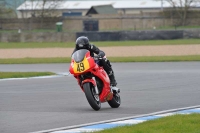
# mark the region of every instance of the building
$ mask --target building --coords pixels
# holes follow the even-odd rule
[[[76,13],[81,13],[83,17],[84,16],[86,15],[88,11],[92,6],[110,5],[114,6],[112,7],[117,10],[118,14],[138,14],[142,12],[158,12],[162,10],[164,8],[170,8],[171,6],[168,2],[164,1],[146,0],[86,0],[88,1],[82,0],[77,0],[79,1],[73,0],[49,1],[44,5],[43,1],[41,0],[37,0],[39,1],[26,1],[17,8],[18,12],[18,16],[19,18],[23,17],[28,18],[26,17],[31,17],[33,12],[38,12],[38,13],[45,10],[51,10],[51,15],[56,16],[62,16],[63,13],[71,13],[75,12]]]
[[[16,8],[20,6],[24,1],[25,0],[0,0],[0,5],[6,7],[11,8],[15,10],[16,10]]]
[[[99,14],[118,14],[116,9],[115,8],[114,9],[112,5],[101,5],[99,6],[92,6],[88,11],[86,14],[86,15]]]
[[[17,17],[16,12],[16,8],[24,2],[23,0],[0,0],[0,11],[1,9],[0,14],[0,18],[13,18]]]

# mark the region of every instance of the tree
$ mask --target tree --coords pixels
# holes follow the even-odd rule
[[[185,26],[187,23],[188,15],[193,9],[193,7],[194,9],[199,2],[200,4],[200,0],[158,0],[162,2],[166,2],[171,6],[167,9],[163,10],[163,14],[168,17],[170,16],[171,18],[176,19],[179,21],[175,21],[173,22],[177,25]]]
[[[63,0],[24,0],[23,6],[21,8],[23,9],[20,9],[22,13],[23,18],[30,18],[30,24],[29,28],[31,31],[32,25],[31,27],[32,23],[32,20],[36,18],[37,19],[39,18],[41,23],[40,23],[42,28],[43,27],[43,23],[45,18],[47,17],[51,17],[53,16],[55,17],[61,14],[56,14],[57,8],[61,6]]]
[[[54,13],[56,9],[57,8],[61,6],[62,2],[62,0],[42,0],[42,8],[40,12],[38,12],[38,14],[41,18],[41,26],[43,26],[43,22],[45,18],[46,17],[50,17],[54,16],[54,17],[58,15],[59,15],[61,14],[56,14]]]
[[[7,6],[7,5],[6,1],[1,1],[0,6],[0,18],[11,18],[16,17],[15,11],[11,8]]]
[[[24,0],[23,6],[20,8],[24,8],[21,10],[25,10],[31,12],[31,16],[29,16],[29,14],[27,11],[27,16],[23,16],[26,17],[52,17],[53,14],[55,17],[55,14],[54,14],[58,7],[62,6],[62,1],[64,0]]]

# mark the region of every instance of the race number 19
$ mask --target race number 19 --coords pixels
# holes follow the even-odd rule
[[[84,65],[83,63],[79,63],[77,67],[77,71],[81,72],[85,70]]]

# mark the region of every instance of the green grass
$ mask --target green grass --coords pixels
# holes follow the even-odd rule
[[[20,78],[29,77],[42,76],[55,75],[55,73],[49,72],[0,72],[0,79],[9,78]]]
[[[159,119],[147,121],[139,124],[126,126],[122,127],[119,127],[111,129],[108,129],[101,131],[95,133],[200,133],[200,114],[191,114],[189,115],[177,115],[166,117],[161,118]]]
[[[91,42],[100,47],[121,46],[141,46],[158,45],[178,45],[182,44],[186,45],[191,44],[200,44],[200,39],[178,39],[176,40],[155,40],[137,41],[107,41],[95,42]],[[0,42],[0,47],[1,49],[6,48],[48,48],[53,47],[70,48],[74,48],[75,44],[75,42],[42,42],[44,43],[30,42],[23,43],[19,42],[11,43]]]
[[[170,62],[185,61],[200,61],[200,55],[191,55],[187,56],[150,56],[134,57],[111,57],[108,59],[112,62]]]
[[[200,61],[200,55],[193,55],[189,56],[154,56],[136,57],[108,57],[108,59],[112,62],[166,62],[189,61]],[[0,64],[33,64],[50,63],[68,63],[72,60],[71,59],[70,57],[66,58],[28,58],[10,59],[0,59]]]
[[[67,63],[71,61],[71,58],[19,58],[15,59],[0,59],[0,64],[33,64],[48,63]]]

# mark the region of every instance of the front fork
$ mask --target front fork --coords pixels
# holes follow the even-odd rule
[[[92,79],[93,79],[95,83],[94,88],[95,86],[95,92],[98,96],[99,92],[96,81],[95,77],[92,77]]]
[[[95,94],[98,95],[99,95],[99,91],[97,85],[95,77],[93,75],[92,79],[86,79],[82,81],[83,82],[79,84],[81,84],[81,88],[83,84],[87,82],[88,82],[92,83],[95,89]]]

